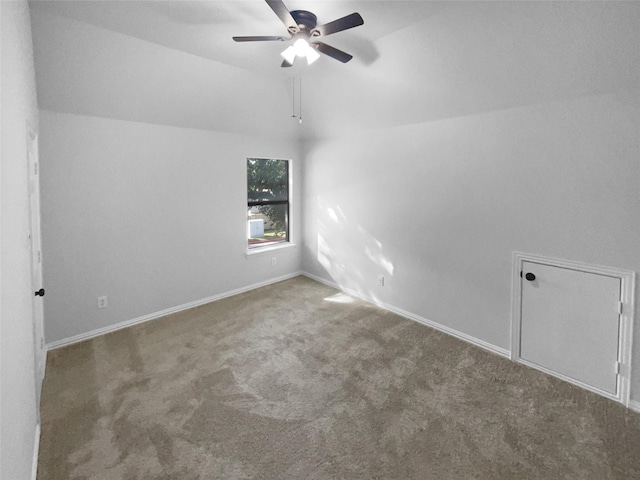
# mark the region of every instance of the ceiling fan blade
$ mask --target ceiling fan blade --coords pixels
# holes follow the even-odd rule
[[[236,36],[232,37],[234,41],[239,42],[265,41],[284,41],[289,39],[289,37],[279,36]]]
[[[325,36],[342,31],[359,26],[364,24],[363,18],[361,17],[359,13],[353,13],[346,16],[323,25],[318,26],[314,30],[318,32],[323,36]]]
[[[343,63],[346,63],[351,60],[353,56],[347,53],[321,42],[317,42],[312,44],[312,46],[322,53],[331,57]]]
[[[293,63],[289,63],[285,58],[280,66],[284,68],[291,67],[293,66]]]
[[[266,0],[266,2],[274,12],[286,26],[289,32],[293,34],[299,32],[299,27],[286,6],[284,4],[282,0]]]

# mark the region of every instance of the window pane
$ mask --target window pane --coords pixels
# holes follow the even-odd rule
[[[256,159],[248,158],[247,163],[248,191],[248,201],[263,201],[288,200],[288,162],[285,160],[261,159]]]
[[[280,205],[268,205],[256,206],[249,208],[248,235],[248,244],[250,248],[286,241],[288,241],[287,222],[288,208],[285,203]]]

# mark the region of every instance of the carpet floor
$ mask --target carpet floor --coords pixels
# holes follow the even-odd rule
[[[141,479],[459,479],[524,480],[528,479],[623,480],[640,479],[640,416],[611,401],[351,297],[302,276],[49,352],[42,397],[42,429],[37,479]]]

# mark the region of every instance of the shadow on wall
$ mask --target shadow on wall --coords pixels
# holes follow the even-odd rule
[[[317,196],[317,261],[325,270],[336,284],[345,291],[352,292],[358,296],[380,302],[380,298],[372,288],[366,288],[366,284],[371,284],[375,274],[380,272],[393,277],[395,268],[393,263],[384,253],[383,244],[359,224],[350,221],[340,205],[332,205],[320,196]],[[364,269],[358,265],[365,265]],[[365,267],[370,264],[370,268]]]

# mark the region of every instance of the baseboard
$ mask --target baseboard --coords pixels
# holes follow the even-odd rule
[[[443,332],[466,342],[504,357],[510,358],[510,354],[509,350],[501,348],[472,336],[412,313],[361,294],[353,290],[341,287],[336,283],[314,275],[307,272],[301,272],[304,276],[342,291],[352,296],[373,304],[398,315]]]
[[[628,408],[636,412],[640,413],[640,401],[630,400],[629,403]]]
[[[232,296],[302,275],[304,273],[299,271],[236,289],[195,301],[184,304],[115,324],[63,339],[47,344],[47,350],[51,350],[64,347],[135,325],[193,308]]]
[[[31,479],[36,480],[37,474],[38,459],[39,451],[40,436],[41,428],[39,422],[36,426],[34,442],[33,454],[32,465],[32,470]]]

